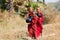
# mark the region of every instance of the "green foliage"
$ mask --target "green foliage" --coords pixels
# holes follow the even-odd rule
[[[35,8],[38,7],[38,3],[30,2],[29,2],[24,6],[28,9],[31,5],[33,8],[33,9],[37,9]]]
[[[28,2],[25,6],[25,8],[20,8],[20,15],[25,16],[26,15],[28,10],[31,5],[35,11],[36,7],[38,7],[38,3],[30,2]]]
[[[5,9],[6,7],[6,3],[5,5],[6,1],[7,0],[0,0],[0,7],[1,9]]]
[[[37,6],[38,8],[38,3],[33,3],[32,6],[35,10]]]
[[[27,10],[25,9],[21,9],[20,12],[21,14],[20,15],[24,17],[27,13]]]
[[[31,6],[31,2],[29,2],[24,6],[28,8]]]
[[[34,10],[35,10],[38,5],[38,2],[28,2],[25,0],[13,0],[13,7],[16,13],[17,11],[17,14],[24,15],[22,16],[26,15],[28,10],[30,6],[32,6]],[[9,1],[10,0],[0,0],[0,8],[5,9],[6,9],[7,5]],[[26,4],[23,3],[26,1]],[[19,9],[19,7],[20,7],[20,8]]]

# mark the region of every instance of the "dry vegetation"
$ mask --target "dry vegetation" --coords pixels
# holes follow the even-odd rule
[[[4,18],[2,19],[3,21],[0,22],[0,40],[29,40],[27,30],[27,26],[26,25],[28,24],[26,24],[24,19],[18,15],[13,16],[11,17],[5,17],[5,15],[4,15],[0,16]],[[60,40],[60,23],[59,22],[60,18],[59,20],[60,14],[58,14],[58,16],[57,14],[55,18],[54,16],[54,20],[52,16],[51,20],[52,18],[53,20],[51,22],[49,21],[51,23],[43,25],[44,30],[43,28],[43,34],[41,38],[38,40]],[[7,16],[9,14],[6,15]],[[50,14],[49,13],[49,15],[50,15]],[[5,20],[3,20],[3,19],[4,19]]]

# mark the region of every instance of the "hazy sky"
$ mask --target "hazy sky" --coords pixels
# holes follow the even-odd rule
[[[59,0],[45,0],[46,3],[53,2],[57,2]],[[37,0],[35,0],[35,1],[36,1]],[[41,0],[41,1],[42,1],[43,0]]]

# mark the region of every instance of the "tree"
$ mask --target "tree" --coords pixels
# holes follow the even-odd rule
[[[0,8],[4,10],[6,7],[5,2],[6,4],[6,0],[0,0]]]
[[[32,0],[28,0],[28,2],[32,2]]]
[[[41,0],[43,1],[44,4],[45,2],[45,0]],[[38,3],[40,0],[37,0]]]
[[[39,0],[36,1],[39,2]]]
[[[8,10],[9,14],[13,13],[14,8],[13,7],[13,0],[9,0],[9,1],[6,8]]]
[[[45,3],[45,0],[43,0],[43,3]]]

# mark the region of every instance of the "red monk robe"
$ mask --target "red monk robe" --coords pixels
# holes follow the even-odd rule
[[[41,36],[42,35],[42,31],[43,29],[42,25],[44,18],[44,16],[42,12],[39,7],[38,7],[36,11],[38,12],[36,13],[38,13],[42,16],[38,18],[37,23],[37,30],[39,31],[38,36],[39,38],[39,34]]]
[[[32,37],[37,38],[41,35],[43,27],[42,28],[43,17],[43,13],[42,12],[38,12],[41,14],[41,17],[34,16],[31,23],[28,24],[28,28],[29,36]],[[34,12],[30,12],[29,15],[30,16],[34,15],[32,13]]]
[[[34,15],[32,21],[28,26],[29,36],[36,38],[37,38],[38,34],[37,26],[36,22],[37,24],[38,17]]]
[[[36,38],[40,36],[42,32],[43,27],[42,26],[43,16],[42,12],[41,14],[42,16],[39,18],[38,19],[35,15],[33,18],[31,23],[29,25],[28,23],[28,28],[29,36]]]
[[[43,35],[42,34],[43,27],[42,27],[44,16],[43,18],[43,14],[44,13],[40,12],[41,16],[42,17],[38,18],[37,25],[37,30],[39,31],[38,36],[39,38],[39,35]]]

